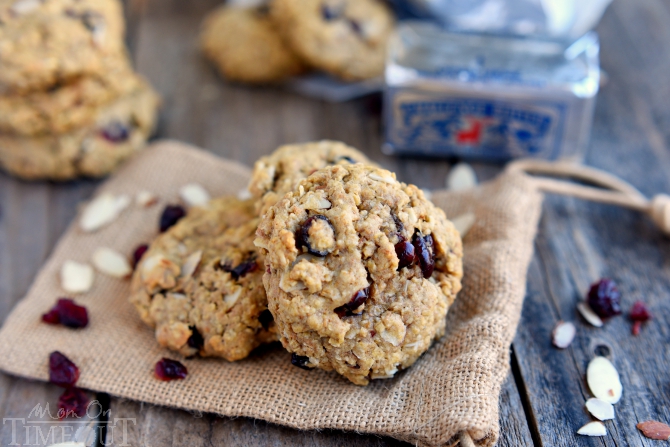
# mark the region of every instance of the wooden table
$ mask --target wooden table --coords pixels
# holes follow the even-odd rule
[[[640,436],[634,424],[650,418],[670,422],[670,332],[667,323],[670,312],[670,243],[647,218],[626,210],[557,197],[547,197],[535,247],[536,252],[528,273],[528,289],[522,320],[512,347],[512,371],[500,397],[501,446],[642,446],[661,445]],[[298,96],[278,88],[257,88],[225,84],[198,55],[195,38],[203,14],[219,2],[212,0],[126,0],[129,46],[138,70],[148,77],[165,99],[157,136],[186,141],[247,164],[283,143],[328,138],[341,140],[365,151],[373,159],[398,173],[399,178],[426,188],[442,188],[450,162],[392,158],[381,154],[380,98],[375,96],[343,104],[330,104]],[[599,96],[591,142],[585,162],[623,177],[648,195],[670,190],[670,3],[666,0],[615,0],[598,27],[602,42],[601,62],[608,79]],[[0,173],[0,314],[4,318],[26,291],[39,268],[74,215],[79,202],[89,198],[100,181],[83,180],[64,184],[22,182]],[[129,427],[129,445],[137,446],[187,445],[191,446],[268,445],[367,446],[402,445],[396,440],[331,431],[301,432],[258,421],[195,414],[97,395],[112,417],[136,418],[136,424]],[[590,419],[582,405],[590,395],[584,377],[587,364],[594,352],[609,348],[622,377],[625,398],[616,406],[617,420],[606,423],[610,435],[600,439],[575,436],[575,431]],[[649,304],[655,316],[638,337],[630,336],[630,324],[625,317],[615,318],[602,329],[591,328],[576,314],[575,305],[593,281],[603,276],[616,278],[622,290],[626,310],[639,298]],[[4,418],[25,418],[36,403],[55,405],[60,388],[0,374],[0,415]],[[550,332],[559,319],[576,322],[578,336],[570,348],[561,352],[551,347]],[[0,443],[8,446],[16,435],[18,444],[46,445],[35,432],[13,431],[10,422],[0,427]],[[482,181],[499,173],[500,166],[474,164]],[[108,435],[106,445],[122,445],[122,440]]]

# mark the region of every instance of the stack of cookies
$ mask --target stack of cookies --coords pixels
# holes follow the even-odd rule
[[[441,210],[434,206],[418,187],[397,181],[394,174],[373,164],[362,153],[339,142],[323,141],[282,147],[255,163],[247,201],[232,197],[213,199],[207,206],[192,208],[184,217],[153,241],[138,263],[131,282],[131,300],[143,321],[153,328],[159,344],[187,356],[216,356],[233,362],[247,357],[257,346],[278,340],[291,354],[291,362],[299,368],[333,370],[357,385],[367,385],[370,380],[393,377],[396,372],[412,365],[445,330],[447,312],[461,287],[462,267],[462,245],[459,233]]]
[[[0,166],[12,174],[28,179],[46,179],[63,180],[83,176],[102,176],[112,171],[118,164],[144,145],[155,124],[158,97],[146,81],[133,72],[124,44],[124,21],[122,8],[119,0],[0,0]]]
[[[321,70],[347,81],[363,80],[379,76],[383,73],[387,43],[394,25],[394,16],[382,0],[272,0],[260,7],[222,6],[208,16],[203,25],[201,44],[204,53],[216,66],[224,77],[233,81],[252,83],[274,83],[311,69]]]

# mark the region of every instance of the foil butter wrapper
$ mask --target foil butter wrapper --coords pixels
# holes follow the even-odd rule
[[[401,22],[391,40],[385,75],[386,86],[384,95],[385,153],[504,160],[521,157],[531,157],[547,159],[581,159],[588,141],[600,79],[598,37],[593,31],[572,42],[536,38],[450,32],[428,22]]]

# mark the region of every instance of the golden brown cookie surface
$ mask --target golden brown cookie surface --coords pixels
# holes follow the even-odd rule
[[[205,20],[201,37],[201,46],[204,53],[216,66],[225,78],[231,80],[252,83],[268,83],[277,82],[304,71],[304,65],[291,49],[285,45],[279,36],[265,8],[248,8],[236,6],[223,6],[214,11]]]
[[[306,366],[336,371],[356,384],[365,385],[371,379],[391,377],[400,369],[410,367],[434,340],[444,333],[446,313],[461,287],[462,267],[462,244],[459,234],[443,212],[426,199],[419,188],[399,182],[391,172],[364,164],[330,166],[312,174],[264,215],[259,226],[255,243],[265,254],[266,272],[263,279],[268,293],[269,308],[275,319],[282,344]]]
[[[156,338],[161,345],[187,356],[196,354],[220,357],[233,361],[245,358],[256,346],[277,340],[271,315],[267,309],[267,300],[262,281],[264,259],[253,244],[254,234],[258,222],[251,202],[228,197],[211,200],[207,207],[190,209],[186,216],[154,241],[139,263],[133,277],[131,301],[135,306],[144,322],[155,328]]]
[[[138,77],[136,87],[110,104],[103,107],[93,116],[94,122],[84,127],[63,134],[51,135],[27,136],[0,134],[0,166],[13,174],[26,179],[41,179],[64,180],[82,176],[97,177],[105,175],[112,171],[122,162],[144,146],[155,125],[159,98],[150,86]]]

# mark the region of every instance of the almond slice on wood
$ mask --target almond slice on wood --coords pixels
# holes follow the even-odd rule
[[[456,191],[460,191],[474,188],[478,183],[475,171],[468,163],[458,163],[450,170],[446,180],[446,185],[449,190]]]
[[[588,436],[607,436],[607,431],[605,425],[601,422],[595,421],[586,424],[580,428],[577,432],[577,434]]]
[[[92,286],[94,278],[94,273],[93,269],[90,265],[68,260],[62,266],[60,274],[61,286],[64,290],[70,293],[81,293],[89,291]]]
[[[476,219],[474,213],[469,212],[464,214],[463,214],[451,219],[452,222],[456,228],[459,232],[462,239],[467,234],[474,224]]]
[[[194,183],[193,183],[182,186],[179,191],[179,194],[182,199],[189,207],[196,206],[204,206],[209,202],[211,198],[208,192],[201,185]]]
[[[109,248],[101,247],[95,250],[92,257],[92,261],[97,270],[109,276],[117,278],[123,278],[128,276],[132,273],[132,269],[126,257],[119,253]]]
[[[614,408],[612,404],[606,401],[596,398],[591,398],[586,401],[585,405],[590,414],[596,418],[602,421],[614,419]]]
[[[116,196],[109,193],[103,193],[88,203],[84,210],[80,219],[80,227],[87,232],[93,232],[115,220],[119,215],[130,203],[130,197],[126,195],[122,195]]]
[[[577,308],[579,312],[585,320],[595,327],[602,327],[604,323],[600,317],[593,311],[587,303],[582,301],[577,304]]]
[[[670,440],[670,427],[666,424],[656,421],[651,420],[643,422],[637,424],[637,428],[642,432],[645,437],[656,440]]]
[[[595,397],[610,403],[614,404],[618,402],[622,395],[622,385],[620,379],[619,374],[613,364],[607,358],[600,356],[596,356],[589,364],[587,368],[587,382],[591,391]]]
[[[572,342],[576,334],[576,329],[573,323],[569,322],[559,321],[553,330],[552,335],[552,342],[554,346],[560,349],[564,349],[568,347]]]
[[[150,191],[144,190],[137,193],[135,200],[136,205],[138,206],[147,208],[157,203],[158,201],[158,197]]]

